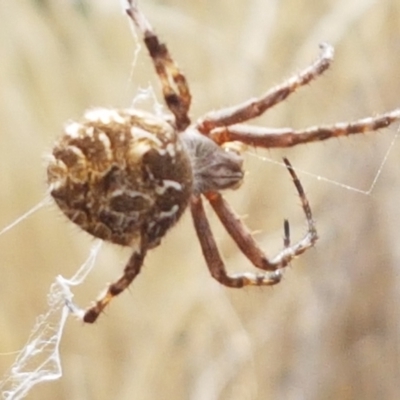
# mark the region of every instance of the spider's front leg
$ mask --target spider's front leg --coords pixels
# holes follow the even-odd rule
[[[94,305],[86,310],[83,317],[83,321],[87,323],[94,323],[105,308],[112,299],[123,291],[131,284],[134,279],[139,273],[143,264],[144,258],[146,254],[146,250],[142,250],[134,252],[131,256],[124,270],[122,277],[112,284],[107,288],[105,293],[96,301]]]
[[[289,235],[289,223],[285,220],[284,226],[284,249],[272,259],[268,258],[258,245],[248,230],[223,198],[218,192],[207,192],[205,195],[225,228],[243,253],[251,262],[254,266],[269,272],[256,274],[252,273],[245,273],[229,275],[226,271],[210,228],[202,203],[200,196],[193,196],[191,200],[191,210],[196,231],[199,238],[205,259],[213,277],[226,286],[237,288],[249,285],[259,286],[264,285],[272,285],[278,283],[281,278],[281,269],[287,266],[292,259],[314,245],[318,238],[310,207],[301,184],[289,161],[284,159],[285,164],[292,178],[302,203],[308,226],[308,230],[304,237],[295,244],[291,245]]]
[[[299,88],[309,83],[327,70],[332,62],[334,52],[333,47],[328,44],[324,43],[320,45],[321,52],[318,58],[309,66],[299,73],[294,75],[280,85],[274,87],[260,97],[251,99],[238,105],[207,113],[196,124],[196,128],[202,133],[206,135],[213,129],[219,127],[228,126],[252,119],[256,118],[275,105],[285,100],[288,96]]]
[[[168,107],[175,117],[175,121],[178,131],[183,131],[186,127],[190,125],[190,121],[188,113],[191,102],[191,96],[188,84],[185,77],[180,70],[172,58],[166,45],[160,42],[151,25],[144,15],[140,11],[137,4],[137,0],[128,0],[129,6],[126,11],[128,15],[132,20],[143,36],[144,42],[152,59],[156,71],[160,80],[165,101]]]
[[[221,145],[228,142],[237,141],[256,147],[260,147],[268,149],[275,148],[284,148],[306,143],[325,140],[330,138],[370,132],[385,128],[400,119],[400,109],[396,109],[387,113],[350,122],[343,122],[330,125],[312,127],[301,130],[295,130],[291,128],[268,128],[241,124],[217,128],[210,133],[209,137],[218,144]]]

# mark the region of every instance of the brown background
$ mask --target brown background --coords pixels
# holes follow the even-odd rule
[[[146,260],[144,270],[130,290],[114,301],[107,313],[92,327],[69,318],[61,345],[62,379],[34,387],[28,399],[137,399],[141,400],[160,399],[399,399],[400,277],[399,140],[394,147],[370,196],[302,174],[301,178],[311,203],[321,238],[315,248],[293,262],[282,284],[274,288],[235,290],[220,287],[208,274],[188,213]],[[194,98],[192,112],[194,118],[213,108],[229,105],[259,93],[308,64],[317,55],[319,42],[327,41],[336,46],[336,58],[331,71],[256,122],[271,126],[303,126],[359,118],[400,106],[400,1],[324,0],[201,0],[142,1],[142,7],[188,77]],[[88,1],[83,9],[67,1],[24,1],[0,2],[0,227],[5,226],[42,199],[46,190],[44,159],[66,120],[79,117],[85,109],[95,106],[130,107],[139,87],[147,87],[150,79],[161,102],[160,91],[146,53],[142,50],[133,69],[132,65],[137,46],[118,0]],[[37,316],[46,310],[46,293],[57,275],[71,276],[88,255],[93,240],[66,221],[54,205],[48,206],[0,238],[0,353],[18,351],[27,339]],[[291,220],[293,239],[305,232],[304,218],[288,174],[282,167],[264,161],[248,150],[246,184],[238,191],[225,194],[270,254],[280,249],[283,218]],[[396,126],[378,134],[314,144],[283,151],[258,151],[257,155],[278,160],[285,154],[299,169],[367,191],[397,130]],[[105,284],[119,276],[130,251],[105,244],[94,271],[76,291],[76,301],[84,306],[96,297]],[[251,268],[210,214],[219,246],[231,271]],[[11,365],[16,354],[0,355],[1,373]]]

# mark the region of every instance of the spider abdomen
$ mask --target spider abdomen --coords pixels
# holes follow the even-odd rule
[[[86,112],[82,122],[71,122],[66,126],[64,134],[54,147],[47,171],[51,194],[62,211],[69,219],[94,236],[118,244],[130,246],[135,244],[138,239],[145,239],[148,247],[156,246],[169,228],[178,220],[187,206],[192,187],[192,170],[188,156],[172,126],[164,120],[138,110],[122,110],[97,109]]]

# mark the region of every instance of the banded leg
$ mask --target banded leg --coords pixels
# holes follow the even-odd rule
[[[321,52],[318,58],[308,67],[298,74],[296,74],[280,85],[274,87],[260,97],[251,99],[238,105],[215,111],[208,113],[198,121],[195,127],[202,133],[206,135],[214,128],[240,123],[257,117],[273,106],[283,101],[298,88],[307,84],[311,81],[315,79],[328,69],[333,59],[334,49],[329,45],[325,43],[321,45]]]
[[[210,138],[220,145],[227,142],[235,141],[239,141],[248,145],[270,149],[271,148],[284,148],[306,143],[325,140],[333,137],[348,136],[354,134],[361,134],[378,130],[387,127],[396,121],[400,120],[400,108],[393,111],[372,117],[362,119],[351,122],[338,123],[331,125],[310,127],[303,130],[295,130],[291,128],[267,128],[241,124],[217,128],[211,132]]]
[[[209,224],[205,213],[202,201],[200,196],[192,196],[190,203],[191,211],[196,232],[199,239],[204,257],[211,274],[217,281],[226,286],[234,288],[241,288],[248,285],[263,286],[273,285],[279,283],[281,279],[281,272],[278,270],[266,273],[255,273],[247,272],[235,274],[228,274],[219,252]]]
[[[289,161],[285,157],[284,162],[291,175],[301,201],[302,206],[306,219],[308,227],[307,232],[303,239],[292,245],[290,243],[289,223],[285,219],[284,226],[284,249],[276,256],[272,259],[268,259],[252,236],[247,228],[236,215],[229,205],[219,193],[215,192],[206,193],[205,195],[225,228],[242,252],[251,262],[255,267],[269,271],[274,271],[287,265],[295,257],[314,245],[318,237],[312,216],[312,212],[302,186],[298,178]]]
[[[116,296],[122,292],[131,284],[134,279],[139,273],[143,264],[144,259],[146,252],[142,250],[139,253],[135,251],[130,258],[124,270],[123,276],[114,283],[111,284],[107,289],[104,295],[100,296],[100,298],[96,301],[94,305],[86,310],[83,319],[84,322],[89,323],[94,323],[98,317],[112,299]]]
[[[128,0],[129,7],[125,10],[143,36],[144,42],[152,59],[156,71],[160,79],[164,98],[169,109],[174,114],[178,131],[183,131],[190,123],[188,113],[191,102],[191,96],[188,84],[184,76],[179,69],[177,65],[171,57],[166,45],[160,42],[151,25],[144,15],[139,10],[137,4],[137,0]]]

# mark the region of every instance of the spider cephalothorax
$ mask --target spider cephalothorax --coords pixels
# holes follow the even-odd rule
[[[376,130],[389,125],[400,117],[400,110],[351,122],[298,130],[290,128],[275,129],[245,125],[241,122],[253,119],[320,75],[329,67],[333,57],[333,48],[326,44],[321,46],[321,54],[309,67],[259,97],[244,102],[236,106],[208,113],[192,125],[188,113],[192,98],[185,78],[171,57],[165,44],[161,43],[146,18],[138,9],[136,1],[130,0],[127,13],[141,33],[161,82],[164,99],[174,118],[157,116],[134,109],[96,109],[87,111],[81,121],[69,123],[53,150],[48,167],[48,178],[51,194],[60,208],[69,219],[94,236],[118,244],[132,247],[133,251],[121,278],[109,286],[106,293],[82,315],[85,322],[94,322],[112,298],[125,290],[140,271],[147,251],[160,243],[161,239],[180,217],[186,208],[190,206],[195,228],[208,267],[213,277],[226,286],[233,287],[272,285],[280,282],[282,269],[295,257],[315,244],[317,235],[310,208],[302,187],[288,160],[284,161],[300,197],[308,228],[303,238],[294,244],[290,244],[289,223],[284,221],[284,249],[273,258],[269,258],[254,240],[250,233],[220,194],[220,190],[238,188],[244,176],[242,167],[243,161],[237,146],[230,146],[234,142],[265,148],[284,147],[341,136]],[[258,273],[229,274],[226,270],[205,214],[202,201],[205,196],[228,233],[251,263],[262,271]]]

